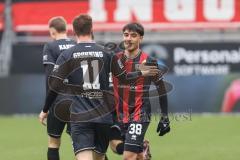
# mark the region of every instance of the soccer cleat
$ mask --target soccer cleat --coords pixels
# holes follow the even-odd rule
[[[150,151],[149,141],[145,140],[144,139],[143,148],[143,160],[151,160],[151,156],[152,158]]]

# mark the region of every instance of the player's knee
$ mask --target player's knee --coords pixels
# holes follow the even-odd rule
[[[123,156],[124,158],[122,159],[126,160],[130,160],[137,159],[138,155],[137,153],[130,152],[128,151],[124,151]]]
[[[115,152],[117,154],[122,155],[124,150],[124,143],[122,141],[118,140],[113,140],[111,141],[110,142],[110,146],[113,152]]]
[[[143,152],[142,153],[138,153],[137,158],[137,160],[143,160],[144,159]]]
[[[117,154],[122,155],[124,150],[124,143],[119,143],[116,147],[116,152]]]
[[[94,160],[105,160],[105,154],[94,152],[93,151],[93,156]]]
[[[127,156],[129,157],[125,157],[122,159],[127,160],[136,160],[138,158],[135,156]]]
[[[93,151],[91,150],[83,150],[85,151],[78,152],[76,155],[76,159],[79,160],[93,160],[94,159],[93,155]]]
[[[48,146],[51,148],[59,148],[60,146],[61,140],[62,139],[58,138],[49,137]]]

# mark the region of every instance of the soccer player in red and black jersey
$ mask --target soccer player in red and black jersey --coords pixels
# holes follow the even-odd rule
[[[157,130],[160,136],[162,136],[170,131],[169,121],[168,116],[168,109],[167,96],[166,94],[162,95],[165,89],[163,81],[161,77],[161,73],[154,76],[143,76],[141,71],[138,72],[140,64],[144,63],[150,65],[157,65],[157,60],[151,57],[147,54],[141,51],[139,47],[144,35],[144,29],[142,25],[138,23],[129,23],[123,27],[123,37],[125,50],[115,55],[112,59],[111,70],[112,70],[115,102],[116,112],[116,118],[120,125],[121,131],[124,136],[124,150],[123,154],[124,160],[132,159],[143,159],[143,143],[145,134],[150,122],[151,114],[151,110],[149,96],[149,89],[152,82],[155,84],[159,94],[160,105],[161,109],[161,119],[158,125]],[[132,72],[136,73],[137,72],[140,76],[136,79],[131,79],[131,77],[124,77],[120,76],[125,72],[128,73]]]

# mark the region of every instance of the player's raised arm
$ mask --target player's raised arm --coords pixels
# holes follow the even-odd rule
[[[147,77],[148,76],[154,76],[158,74],[159,72],[159,70],[157,66],[151,65],[146,65],[145,63],[139,64],[135,64],[136,71],[132,72],[127,72],[125,68],[124,69],[125,57],[119,57],[116,55],[115,54],[112,58],[111,66],[111,70],[114,76],[120,79],[120,80],[128,82],[130,79],[131,81],[135,80],[141,76]]]
[[[147,65],[145,62],[141,64],[136,64],[136,70],[140,71],[142,76],[146,77],[149,76],[154,76],[158,74],[159,72],[159,71],[158,67],[154,65],[149,65],[151,66]]]

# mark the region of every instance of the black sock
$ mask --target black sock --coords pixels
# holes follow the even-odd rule
[[[117,154],[122,155],[124,150],[124,143],[119,143],[116,147]]]
[[[59,155],[59,148],[48,148],[47,156],[48,160],[60,160]]]

